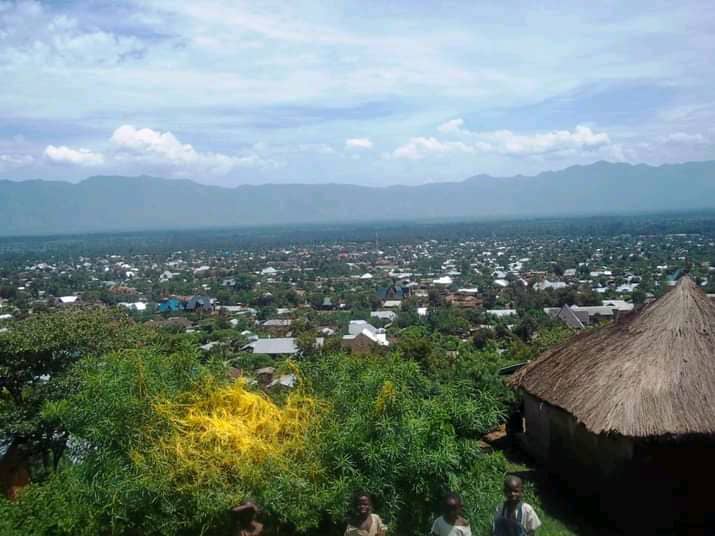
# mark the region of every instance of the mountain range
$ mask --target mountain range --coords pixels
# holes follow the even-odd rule
[[[336,223],[380,221],[508,218],[632,213],[715,208],[715,160],[656,166],[601,162],[528,176],[500,178],[480,174],[460,182],[430,183],[418,186],[369,187],[343,184],[285,184],[245,185],[232,188],[205,185],[190,181],[147,177],[95,176],[76,183],[38,180],[24,181],[0,181],[0,235],[51,234],[309,223]]]

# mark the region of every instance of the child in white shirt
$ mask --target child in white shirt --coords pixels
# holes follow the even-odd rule
[[[463,506],[461,499],[458,495],[451,493],[445,497],[443,505],[443,515],[436,519],[433,524],[431,531],[431,536],[472,536],[471,530],[468,521],[461,515]]]
[[[523,483],[521,479],[514,475],[509,475],[505,478],[504,485],[504,491],[505,499],[504,503],[497,508],[493,524],[492,532],[493,536],[534,536],[541,523],[533,507],[523,501]]]

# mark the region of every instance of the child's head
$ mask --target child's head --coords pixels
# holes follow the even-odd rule
[[[370,495],[366,492],[357,492],[354,497],[354,507],[355,511],[359,516],[364,517],[368,516],[372,511],[372,501]]]
[[[247,527],[254,521],[259,510],[259,508],[253,500],[246,500],[236,507],[235,506],[232,510],[240,527]]]
[[[520,502],[523,496],[523,482],[518,476],[512,475],[506,475],[504,482],[504,495],[507,503],[514,504]]]
[[[453,525],[461,513],[463,505],[460,497],[454,493],[448,493],[445,497],[443,503],[443,515],[446,521],[447,521]]]

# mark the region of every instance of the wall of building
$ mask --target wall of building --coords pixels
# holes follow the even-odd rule
[[[348,349],[354,354],[367,354],[373,352],[377,347],[376,343],[362,333],[351,339],[342,339],[342,347]]]
[[[569,479],[579,476],[598,482],[606,481],[617,476],[619,471],[633,458],[634,445],[630,439],[618,436],[591,433],[571,415],[563,410],[538,399],[524,392],[524,407],[526,446],[529,453],[552,472]]]
[[[596,515],[607,515],[610,523],[625,529],[627,534],[687,534],[715,534],[715,513],[710,489],[715,478],[715,466],[712,462],[712,454],[715,450],[715,436],[641,439],[637,441],[620,436],[591,433],[570,414],[524,392],[525,448],[553,477],[566,487],[582,508],[593,508]],[[647,516],[632,516],[637,511],[648,512]]]

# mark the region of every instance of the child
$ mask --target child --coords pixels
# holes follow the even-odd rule
[[[348,524],[344,536],[385,536],[387,532],[387,527],[378,515],[372,513],[372,502],[368,493],[358,493],[355,497],[353,515]]]
[[[259,511],[259,507],[252,501],[246,501],[237,506],[232,509],[235,519],[233,532],[234,536],[260,536],[264,534],[263,529],[263,525],[254,519]]]
[[[469,522],[461,515],[463,506],[461,499],[458,495],[451,493],[445,497],[443,504],[443,515],[436,519],[433,524],[431,531],[431,536],[472,536]]]
[[[505,502],[497,509],[493,525],[493,536],[534,536],[541,523],[534,509],[528,504],[522,501],[523,493],[523,485],[522,480],[518,477],[513,475],[509,475],[505,478],[504,485]]]

